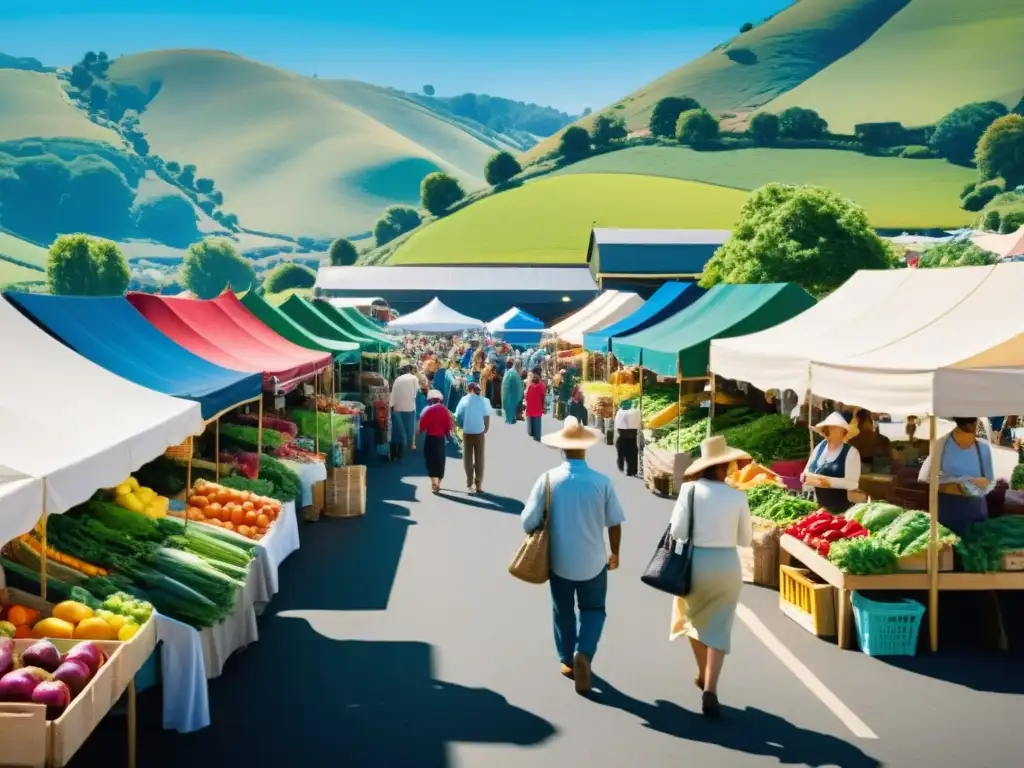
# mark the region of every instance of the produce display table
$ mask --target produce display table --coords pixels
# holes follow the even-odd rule
[[[299,549],[300,545],[296,503],[290,502],[283,505],[277,520],[256,547],[256,557],[251,570],[258,570],[262,577],[262,584],[257,584],[254,594],[254,603],[257,615],[261,614],[270,600],[279,590],[279,566],[291,554]],[[320,467],[326,477],[323,463],[307,466]]]
[[[853,621],[851,597],[852,591],[929,591],[931,577],[925,572],[913,572],[879,575],[857,576],[844,573],[827,559],[794,537],[785,534],[780,538],[779,565],[791,565],[794,559],[837,590],[837,641],[840,648],[853,649]],[[945,572],[939,573],[938,586],[940,591],[1024,590],[1024,571],[1018,572],[972,573]]]

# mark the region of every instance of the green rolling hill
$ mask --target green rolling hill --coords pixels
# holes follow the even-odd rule
[[[79,139],[106,143],[122,148],[123,143],[117,132],[91,122],[85,114],[70,103],[63,91],[56,75],[25,70],[0,69],[0,142],[28,138],[44,138]]]

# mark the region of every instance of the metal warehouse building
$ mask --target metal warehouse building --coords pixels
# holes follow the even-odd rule
[[[587,265],[542,267],[530,266],[369,266],[323,267],[318,272],[315,293],[323,298],[381,296],[396,311],[405,314],[421,307],[436,297],[449,307],[469,316],[488,321],[515,306],[549,323],[583,306],[598,294],[598,285]]]
[[[600,289],[612,289],[635,292],[647,298],[665,282],[671,280],[699,280],[707,263],[716,250],[729,238],[731,232],[726,230],[648,229],[594,228],[591,232],[586,261],[591,272]]]

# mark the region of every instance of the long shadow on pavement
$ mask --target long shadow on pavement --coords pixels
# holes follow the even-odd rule
[[[508,514],[519,515],[524,507],[523,501],[517,499],[485,493],[474,495],[442,489],[440,496],[450,501],[463,505],[491,511],[503,512]]]
[[[780,717],[753,707],[740,710],[723,705],[721,720],[709,720],[700,713],[687,710],[671,702],[659,700],[652,704],[631,697],[595,675],[595,691],[590,697],[594,702],[627,712],[643,721],[645,726],[656,731],[690,741],[716,745],[726,749],[777,759],[780,763],[813,766],[839,766],[843,768],[876,768],[882,764],[852,744],[833,736],[801,728]]]

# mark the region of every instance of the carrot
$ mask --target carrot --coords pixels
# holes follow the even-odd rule
[[[48,546],[46,550],[46,556],[51,559],[74,570],[89,576],[109,576],[109,571],[58,551]],[[23,535],[20,539],[38,554],[42,555],[42,546],[40,542],[30,535]]]

